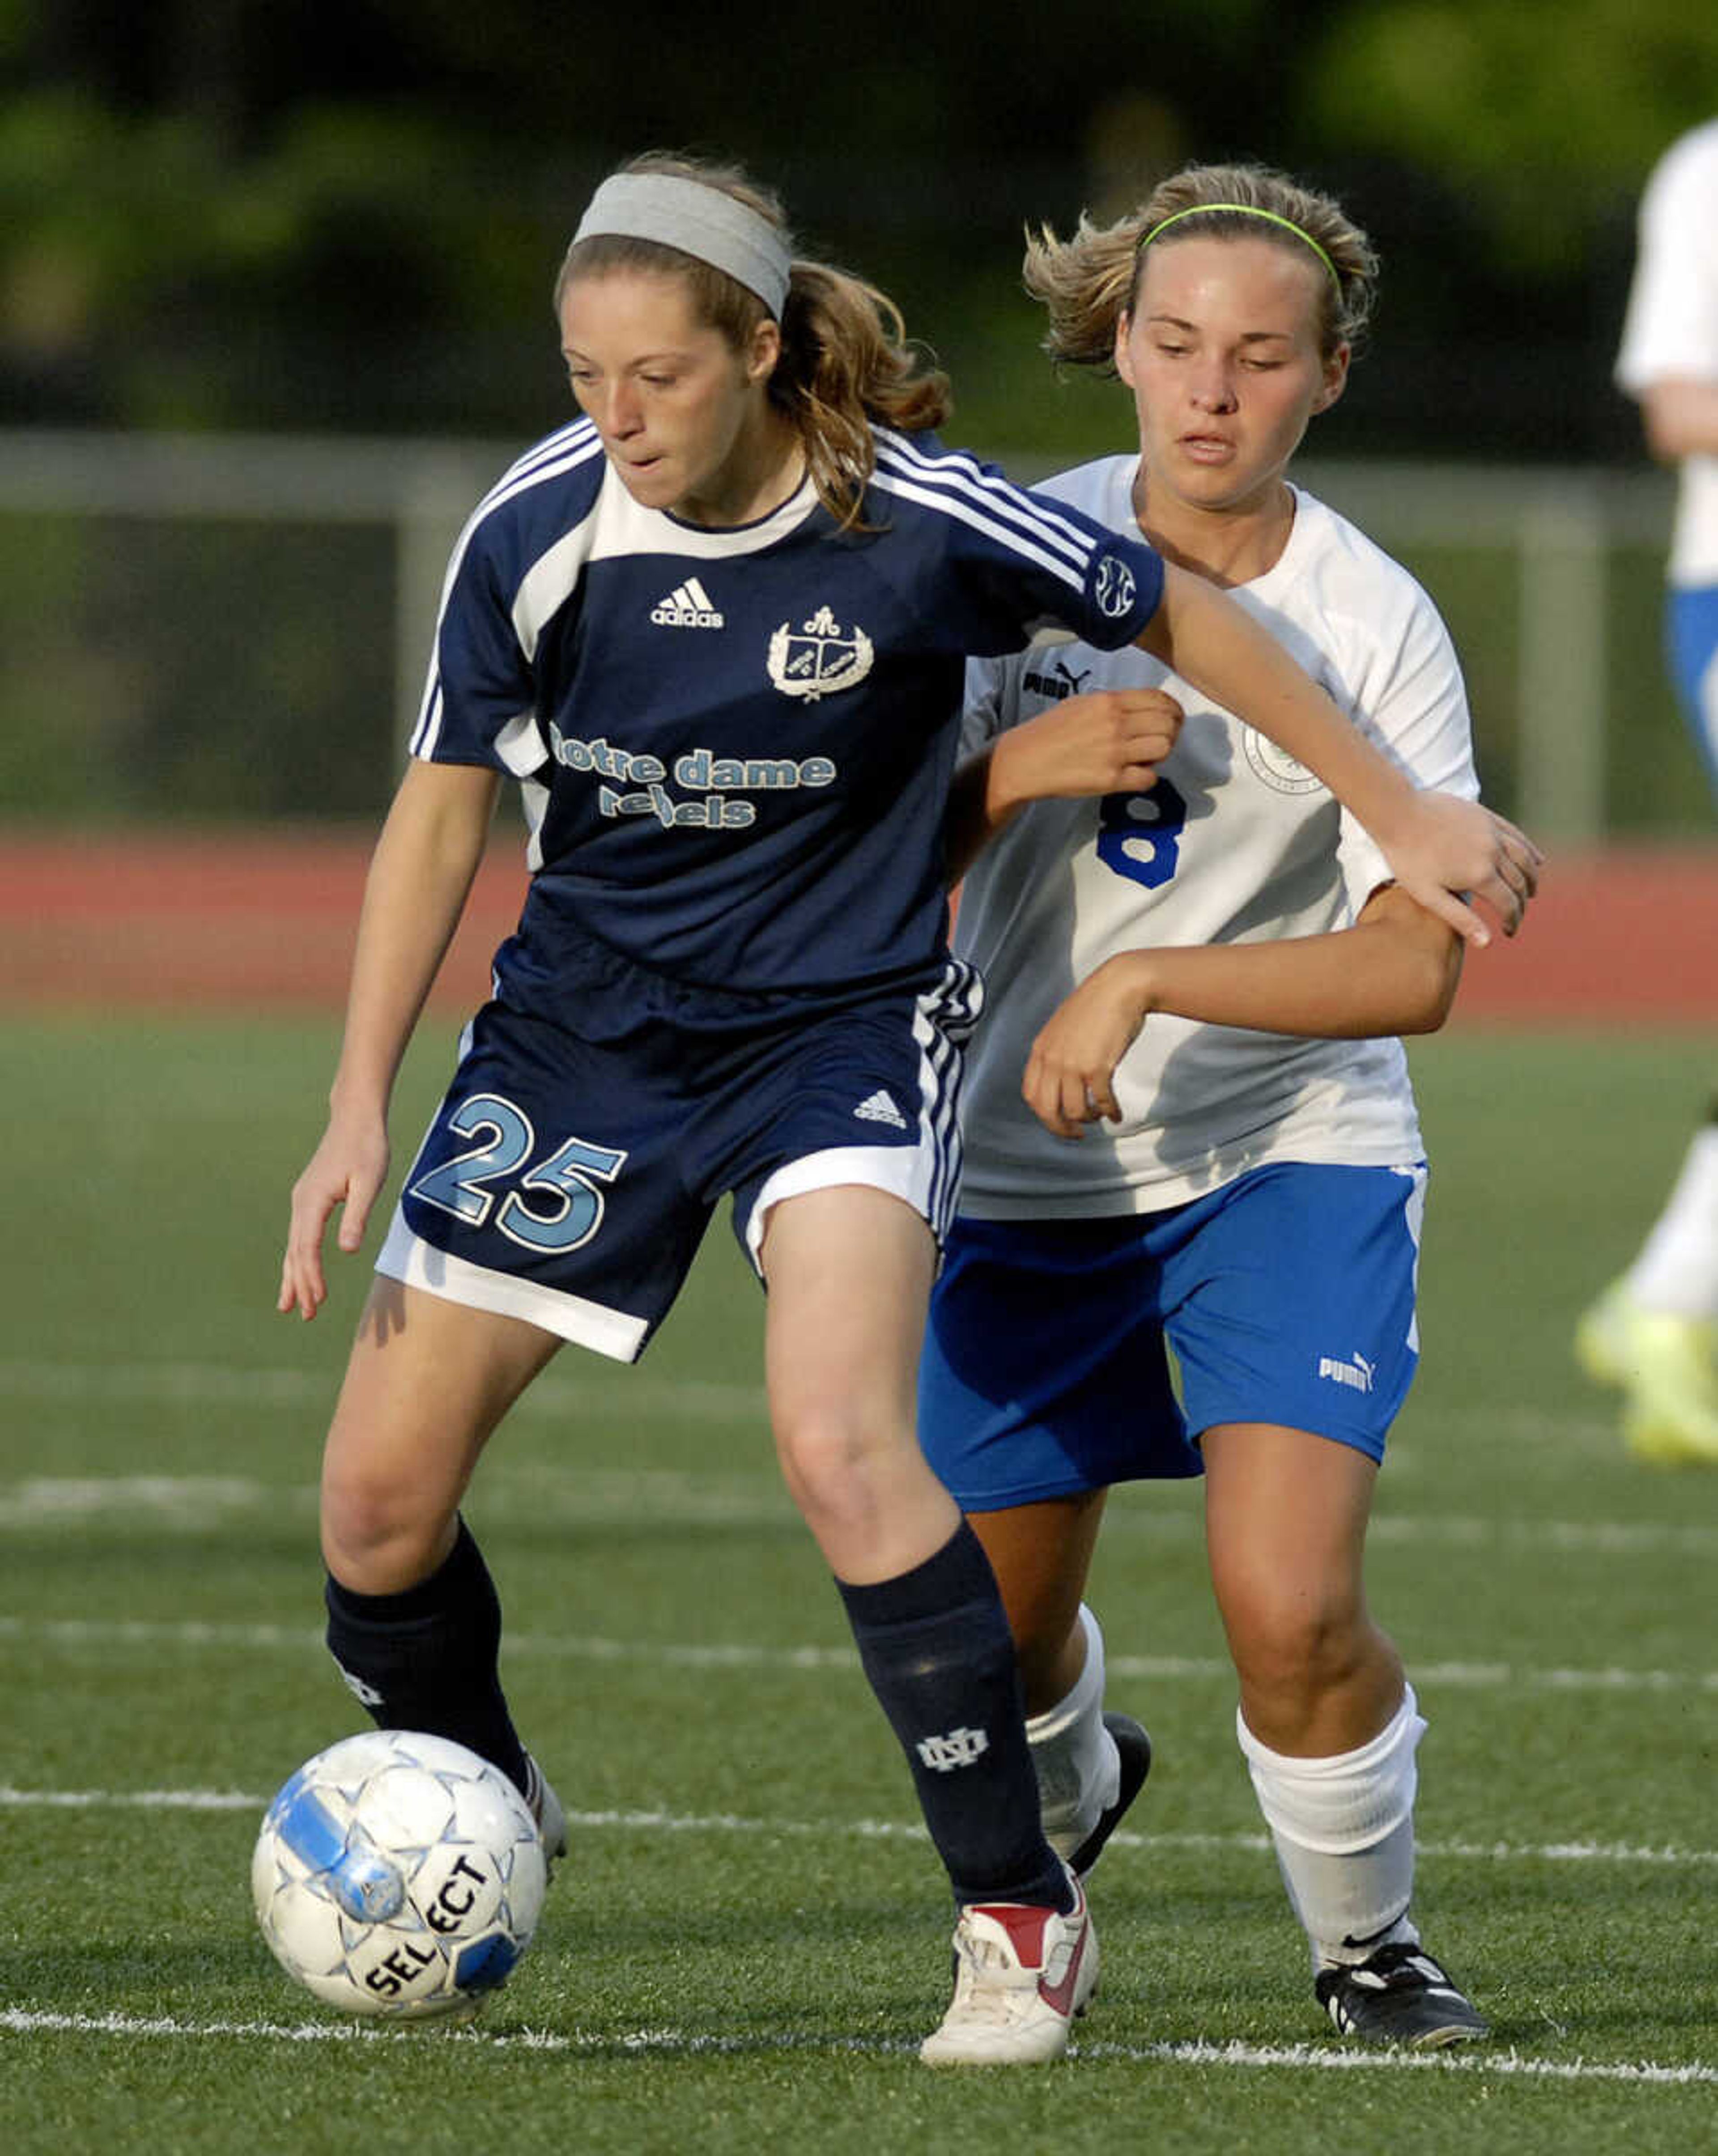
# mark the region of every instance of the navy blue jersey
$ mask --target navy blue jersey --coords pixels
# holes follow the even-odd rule
[[[706,529],[636,504],[610,468],[594,427],[583,419],[549,437],[518,461],[478,507],[452,559],[414,754],[425,760],[496,766],[521,780],[531,833],[532,886],[518,936],[497,958],[499,978],[536,1002],[563,960],[590,938],[672,978],[753,993],[840,990],[903,981],[940,963],[944,915],[942,827],[957,739],[964,656],[1020,649],[1041,625],[1059,624],[1103,649],[1134,639],[1158,606],[1163,570],[1155,553],[926,436],[877,430],[877,463],[857,530],[842,530],[806,485],[771,516],[743,528]]]

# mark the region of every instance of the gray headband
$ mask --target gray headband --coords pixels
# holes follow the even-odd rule
[[[664,174],[622,174],[610,177],[599,187],[578,227],[574,244],[595,236],[634,237],[674,248],[725,272],[759,298],[779,321],[790,285],[790,258],[784,237],[766,218],[725,192],[692,180]]]

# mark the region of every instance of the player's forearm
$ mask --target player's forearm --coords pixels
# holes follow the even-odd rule
[[[999,735],[957,772],[944,826],[950,881],[957,880],[984,844],[1031,802],[1054,798],[1078,798],[1149,790],[1179,737],[1183,715],[1179,703],[1158,689],[1096,690],[1072,697]]]
[[[945,880],[952,889],[983,850],[1029,803],[1056,793],[1077,793],[1114,790],[1119,782],[1112,770],[1071,773],[1059,769],[1054,750],[1057,714],[1047,714],[1001,734],[956,768],[944,819]]]
[[[1640,396],[1643,419],[1649,449],[1656,458],[1670,464],[1694,455],[1718,456],[1718,381],[1679,377],[1652,384]]]
[[[1378,840],[1387,847],[1412,803],[1416,790],[1411,780],[1346,719],[1327,694],[1305,675],[1268,633],[1237,602],[1202,578],[1170,566],[1166,570],[1163,604],[1139,643],[1217,703],[1239,716],[1311,770]]]
[[[383,827],[370,865],[357,932],[342,1051],[330,1097],[336,1106],[384,1113],[400,1061],[455,929],[484,850],[497,784],[491,773],[415,764],[409,770]]]
[[[990,839],[996,834],[1021,803],[1005,805],[991,789],[995,743],[959,766],[951,783],[944,827],[945,883],[951,889],[960,881]]]
[[[1447,1016],[1459,976],[1460,943],[1441,923],[1407,924],[1381,916],[1333,933],[1272,942],[1146,950],[1124,954],[1107,963],[1121,971],[1125,992],[1138,1001],[1142,1014],[1166,1014],[1206,1023],[1313,1038],[1371,1038],[1435,1031]]]

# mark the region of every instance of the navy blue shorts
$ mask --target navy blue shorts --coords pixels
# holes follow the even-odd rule
[[[733,1194],[734,1230],[756,1265],[767,1211],[782,1199],[840,1183],[881,1187],[915,1208],[941,1241],[952,1215],[959,1162],[957,1108],[962,1045],[976,1019],[982,988],[972,968],[951,959],[936,983],[830,1005],[692,990],[625,966],[631,998],[594,998],[589,1024],[578,1031],[495,1000],[468,1027],[455,1075],[409,1172],[377,1267],[379,1272],[469,1306],[516,1316],[623,1362],[635,1360],[674,1301],[720,1197]]]
[[[921,1443],[932,1467],[965,1509],[980,1512],[1097,1489],[1121,1481],[1196,1476],[1203,1466],[1194,1440],[1219,1423],[1266,1423],[1310,1430],[1378,1458],[1417,1366],[1415,1286],[1426,1170],[1279,1163],[1256,1169],[1201,1199],[1158,1213],[1061,1221],[956,1219],[933,1301],[918,1393]]]

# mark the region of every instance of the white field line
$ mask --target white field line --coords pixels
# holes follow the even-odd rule
[[[732,1815],[679,1815],[657,1810],[568,1811],[568,1825],[575,1831],[765,1837],[807,1840],[923,1840],[926,1830],[917,1822],[859,1820],[820,1822]],[[1532,1845],[1505,1842],[1422,1841],[1417,1845],[1422,1856],[1509,1864],[1532,1861],[1629,1865],[1679,1868],[1718,1865],[1718,1850],[1573,1841]],[[225,1790],[36,1790],[0,1785],[0,1810],[130,1810],[261,1815],[270,1799],[263,1794]],[[1150,1851],[1269,1852],[1271,1842],[1263,1832],[1139,1832],[1122,1828],[1112,1836],[1113,1845]]]
[[[307,1404],[331,1409],[338,1372],[296,1365],[255,1368],[185,1361],[103,1364],[0,1357],[0,1396],[64,1399],[126,1398],[193,1404],[296,1408]],[[536,1402],[563,1412],[568,1405],[755,1417],[762,1425],[767,1417],[763,1385],[652,1376],[640,1370],[610,1374],[598,1363],[574,1362],[558,1366],[537,1380],[513,1412],[525,1412]],[[1483,1426],[1510,1439],[1565,1442],[1571,1437],[1617,1439],[1615,1417],[1566,1415],[1526,1406],[1486,1407],[1428,1411],[1423,1420]]]
[[[0,1358],[0,1396],[57,1401],[146,1401],[158,1404],[310,1411],[324,1421],[333,1404],[339,1373],[291,1367],[255,1368],[193,1363],[90,1364]],[[594,1367],[589,1377],[548,1373],[537,1380],[513,1411],[515,1414],[586,1409],[595,1416],[630,1418],[646,1414],[676,1414],[696,1420],[735,1419],[755,1421],[761,1433],[768,1430],[763,1386],[695,1379],[655,1378],[639,1372],[611,1378]]]
[[[685,1525],[770,1526],[793,1522],[792,1505],[774,1475],[512,1464],[502,1458],[487,1466],[482,1491],[484,1517],[499,1523],[522,1516],[540,1525],[558,1518],[575,1527],[647,1517],[665,1528]],[[256,1512],[311,1514],[315,1489],[233,1476],[123,1475],[67,1477],[32,1476],[0,1486],[0,1531],[83,1527],[107,1518],[162,1529],[197,1529],[226,1517]],[[1698,1521],[1586,1522],[1386,1512],[1374,1517],[1368,1532],[1374,1543],[1466,1550],[1614,1557],[1718,1556],[1718,1527]],[[1105,1533],[1182,1543],[1196,1543],[1201,1532],[1198,1513],[1184,1498],[1159,1509],[1124,1491],[1109,1507]]]
[[[651,1642],[526,1633],[508,1633],[504,1649],[507,1656],[712,1670],[810,1671],[857,1668],[856,1654],[849,1646]],[[308,1627],[204,1621],[48,1620],[0,1614],[0,1644],[39,1642],[63,1649],[169,1646],[225,1651],[321,1652],[321,1635]],[[1504,1662],[1417,1664],[1413,1674],[1417,1686],[1428,1692],[1436,1689],[1508,1689],[1579,1692],[1718,1693],[1718,1671],[1675,1671],[1616,1667],[1535,1669]],[[1105,1665],[1112,1675],[1154,1682],[1232,1682],[1231,1665],[1217,1657],[1149,1656],[1109,1653]]]
[[[1441,2055],[1296,2045],[1273,2046],[1195,2042],[1131,2045],[1107,2041],[1078,2041],[1069,2056],[1097,2061],[1297,2071],[1416,2071],[1551,2081],[1563,2083],[1604,2082],[1669,2087],[1718,2084],[1718,2066],[1549,2060],[1481,2050]],[[473,2046],[480,2051],[516,2050],[551,2054],[686,2056],[841,2053],[885,2056],[910,2055],[916,2046],[908,2041],[812,2036],[791,2030],[738,2037],[656,2028],[609,2033],[532,2031],[500,2035],[468,2027],[436,2032],[433,2041]],[[0,2034],[65,2034],[188,2041],[232,2040],[311,2045],[399,2041],[399,2031],[361,2022],[183,2021],[174,2017],[74,2015],[14,2009],[0,2010]]]
[[[661,1524],[769,1522],[793,1517],[786,1496],[767,1466],[767,1410],[761,1385],[605,1372],[575,1364],[539,1378],[512,1412],[518,1416],[552,1418],[571,1430],[594,1423],[604,1432],[646,1414],[754,1425],[761,1443],[759,1473],[713,1476],[673,1471],[620,1471],[598,1467],[513,1466],[500,1455],[485,1469],[486,1510],[502,1517],[524,1502],[535,1520],[549,1514],[593,1523],[645,1507]],[[291,1367],[247,1368],[193,1362],[109,1365],[0,1358],[0,1398],[107,1404],[131,1400],[196,1407],[306,1411],[318,1423],[332,1405],[337,1380],[332,1373]],[[155,1524],[205,1525],[212,1515],[311,1502],[309,1492],[236,1477],[32,1478],[0,1489],[0,1529],[73,1522],[111,1510],[146,1513]],[[1510,1519],[1385,1511],[1369,1530],[1374,1541],[1442,1547],[1610,1555],[1718,1554],[1718,1525],[1685,1519],[1632,1522]],[[1616,1445],[1614,1420],[1555,1416],[1531,1408],[1442,1410],[1426,1422],[1483,1428],[1508,1441]],[[1197,1510],[1186,1502],[1155,1507],[1124,1491],[1110,1507],[1106,1531],[1180,1542],[1198,1535]],[[1393,1450],[1409,1488],[1422,1450],[1412,1435]]]
[[[18,1358],[0,1360],[0,1396],[57,1401],[137,1401],[321,1414],[332,1409],[338,1373],[293,1366],[251,1368],[192,1362],[92,1364]],[[675,1414],[688,1419],[752,1422],[762,1434],[769,1425],[762,1384],[652,1376],[642,1372],[609,1374],[598,1364],[574,1362],[538,1379],[511,1413],[625,1419],[642,1414]],[[1512,1444],[1541,1444],[1613,1452],[1618,1440],[1615,1415],[1571,1416],[1530,1407],[1474,1406],[1408,1412],[1430,1431],[1444,1423],[1463,1430],[1479,1428]],[[1392,1444],[1392,1461],[1421,1458],[1422,1448],[1411,1440]]]

